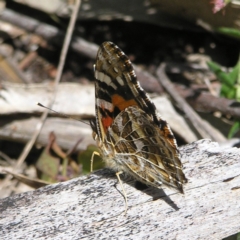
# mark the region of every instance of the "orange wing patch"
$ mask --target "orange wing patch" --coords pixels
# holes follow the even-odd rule
[[[131,106],[138,106],[137,102],[133,99],[126,101],[124,98],[117,94],[114,94],[112,97],[112,104],[117,107],[118,107],[119,110],[122,111],[128,107]]]
[[[102,123],[103,129],[104,127],[104,132],[106,133],[108,129],[109,126],[112,125],[113,120],[114,119],[109,116],[106,117],[102,117],[101,121]]]

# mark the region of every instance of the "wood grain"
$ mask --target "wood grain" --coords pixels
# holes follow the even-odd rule
[[[240,231],[240,150],[236,148],[221,149],[218,144],[209,140],[204,139],[185,146],[180,149],[184,166],[184,171],[189,181],[185,186],[185,195],[176,193],[168,189],[160,189],[148,188],[144,190],[137,190],[134,186],[134,181],[125,178],[124,186],[127,193],[129,204],[129,210],[124,216],[124,201],[114,173],[107,169],[95,172],[88,176],[78,178],[65,182],[44,187],[38,190],[17,195],[0,200],[0,235],[4,239],[137,239],[221,239]]]

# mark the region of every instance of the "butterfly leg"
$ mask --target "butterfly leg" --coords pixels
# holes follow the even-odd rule
[[[116,175],[120,184],[121,188],[122,188],[122,192],[124,197],[125,203],[125,213],[124,214],[128,213],[127,212],[128,206],[127,196],[123,185],[121,180],[120,175],[124,172],[120,171],[116,173]]]
[[[94,157],[95,155],[100,156],[100,153],[96,151],[95,150],[92,154],[90,162],[91,162],[90,172],[94,171],[93,170],[93,165]]]

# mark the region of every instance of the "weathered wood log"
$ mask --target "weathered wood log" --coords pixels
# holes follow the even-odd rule
[[[44,111],[44,108],[39,107],[36,103],[37,102],[47,106],[50,101],[51,101],[53,88],[51,84],[31,84],[27,85],[23,84],[4,84],[4,89],[0,91],[0,113],[5,115],[13,113],[38,113]],[[95,114],[95,92],[94,85],[82,85],[74,83],[59,83],[55,101],[52,107],[57,112],[72,116],[78,119],[79,115],[82,118],[96,115]],[[61,147],[68,149],[75,145],[76,141],[81,137],[83,137],[83,144],[79,145],[79,149],[85,149],[89,143],[95,143],[92,138],[91,134],[92,130],[85,124],[70,124],[71,121],[67,120],[50,120],[48,119],[42,130],[37,142],[45,146],[48,140],[48,135],[50,131],[54,131],[57,135]],[[166,96],[160,96],[153,99],[158,111],[163,118],[167,120],[173,131],[179,136],[187,142],[191,142],[197,140],[197,138],[187,124],[184,118],[180,116],[172,106],[171,103]],[[26,141],[32,136],[39,121],[38,119],[30,119],[28,120],[9,122],[8,126],[0,127],[0,138]],[[83,126],[82,130],[75,129],[78,125]],[[219,135],[217,129],[214,134]]]
[[[221,239],[240,231],[240,150],[236,148],[221,149],[218,144],[205,139],[180,148],[184,166],[184,171],[189,180],[185,187],[184,195],[165,188],[163,190],[150,187],[144,190],[137,190],[134,186],[134,181],[125,178],[124,185],[128,198],[129,209],[124,216],[124,202],[119,185],[114,174],[107,169],[95,172],[88,176],[77,178],[67,182],[51,185],[38,190],[17,195],[0,200],[0,239],[202,239]]]

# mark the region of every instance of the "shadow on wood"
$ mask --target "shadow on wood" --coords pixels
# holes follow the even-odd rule
[[[106,169],[94,173],[89,176],[82,177],[65,182],[44,187],[38,190],[17,195],[0,200],[0,234],[3,239],[99,239],[133,239],[147,239],[151,238],[174,239],[221,239],[240,231],[240,150],[236,148],[222,149],[215,143],[208,140],[201,140],[185,146],[180,149],[184,166],[184,171],[189,181],[185,186],[185,194],[180,194],[164,187],[163,190],[150,188],[140,191],[135,188],[133,180],[123,183],[128,197],[129,210],[126,215],[122,214],[124,210],[124,200],[121,194],[121,190],[114,173]]]

